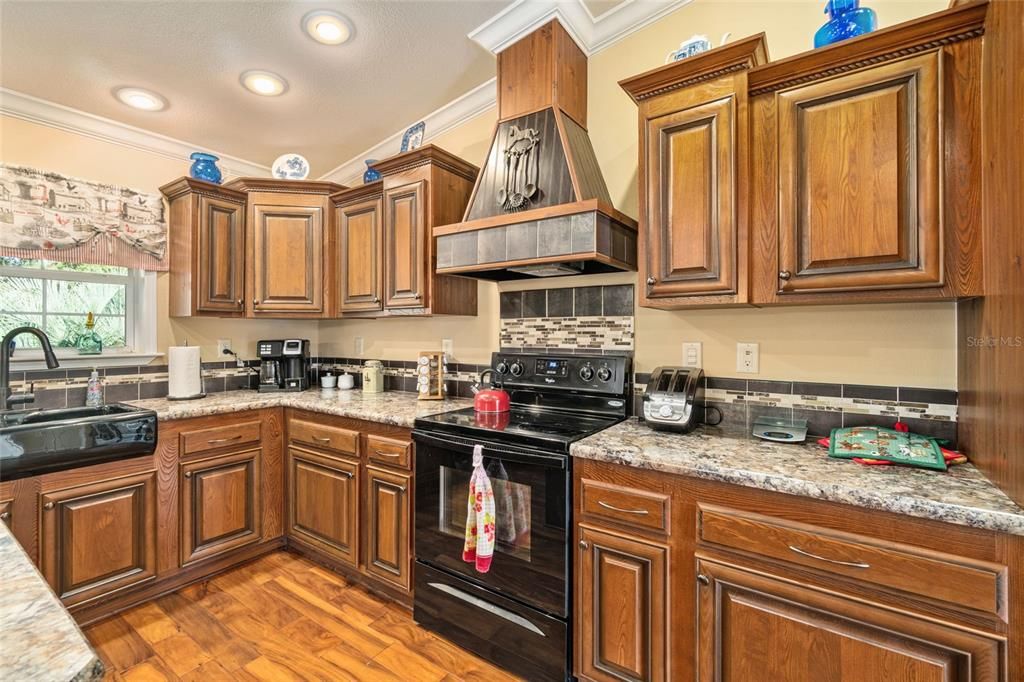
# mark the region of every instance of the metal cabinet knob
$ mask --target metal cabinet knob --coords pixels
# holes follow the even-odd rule
[[[191,478],[193,474],[189,471],[190,472],[185,472],[184,475],[185,478]]]
[[[44,504],[43,507],[46,510],[51,510],[55,507],[54,502],[51,501]]]
[[[584,540],[580,540],[579,545],[581,549],[585,550],[589,549],[589,544],[588,542]]]
[[[371,302],[378,303],[380,302],[380,298],[378,296],[374,296]]]
[[[252,302],[253,306],[257,306],[259,304],[258,299],[254,298]]]
[[[784,280],[789,280],[792,276],[790,271],[786,270],[784,270],[779,272],[779,279]]]
[[[700,585],[705,586],[709,585],[710,581],[709,577],[703,574],[697,574],[697,580]]]
[[[240,297],[237,301],[237,306],[242,307],[244,304],[244,300],[241,298]]]
[[[0,520],[4,521],[6,522],[10,517],[10,512],[5,511],[5,512],[0,513]]]
[[[650,286],[652,286],[657,283],[657,279],[653,276],[648,276],[646,280],[646,283]]]

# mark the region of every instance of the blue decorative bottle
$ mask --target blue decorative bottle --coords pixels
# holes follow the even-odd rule
[[[825,11],[831,18],[814,35],[814,47],[817,48],[851,38],[874,31],[877,26],[877,17],[875,11],[869,8],[859,8],[860,0],[826,0]]]
[[[375,159],[366,159],[365,163],[367,167],[363,175],[363,179],[364,183],[370,183],[378,180],[382,177],[379,171],[372,168],[372,165],[379,161]]]
[[[214,183],[220,184],[222,179],[222,173],[216,163],[219,159],[217,156],[205,153],[196,152],[189,155],[193,162],[190,169],[190,174],[194,178]]]

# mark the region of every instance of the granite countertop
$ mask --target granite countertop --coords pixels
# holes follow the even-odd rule
[[[415,418],[472,406],[472,400],[464,398],[449,398],[442,400],[419,400],[415,393],[396,391],[371,394],[357,390],[331,390],[311,389],[303,392],[261,393],[250,390],[239,390],[212,394],[204,398],[186,401],[170,401],[164,398],[132,401],[128,404],[154,410],[159,420],[165,421],[236,412],[243,410],[285,406],[344,417],[412,428]]]
[[[84,636],[5,525],[0,522],[0,572],[2,576],[3,594],[0,606],[0,680],[32,680],[38,682],[81,682],[103,679],[104,667]]]
[[[636,419],[631,419],[571,445],[572,456],[713,480],[766,490],[825,500],[967,526],[1024,535],[1024,512],[971,464],[955,466],[944,472],[898,467],[870,467],[828,457],[826,451],[815,443],[801,444],[781,444],[762,441],[748,434],[727,432],[713,427],[702,427],[688,434],[655,431]]]

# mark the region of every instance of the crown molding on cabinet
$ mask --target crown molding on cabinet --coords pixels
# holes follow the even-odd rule
[[[493,53],[498,53],[556,17],[585,54],[589,57],[642,28],[687,4],[693,0],[626,0],[595,18],[582,0],[519,0],[469,33],[468,37]]]
[[[496,106],[497,89],[496,76],[424,117],[425,129],[422,145],[425,145],[435,138],[476,116]],[[366,169],[364,161],[368,159],[385,160],[400,153],[400,143],[407,126],[378,143],[336,167],[318,179],[331,181],[350,186],[360,184],[363,173]]]
[[[209,151],[219,157],[219,164],[226,178],[240,176],[269,176],[271,168],[219,152],[207,149],[203,146],[162,135],[5,88],[0,88],[0,113],[19,119],[168,158],[188,162],[190,154],[196,151]]]

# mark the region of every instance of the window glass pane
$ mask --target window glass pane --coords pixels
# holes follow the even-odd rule
[[[47,313],[66,313],[85,314],[91,311],[95,314],[118,315],[125,315],[125,285],[56,280],[49,280],[47,284]]]
[[[15,267],[38,268],[42,266],[42,261],[15,257],[0,257],[0,266]]]
[[[96,318],[95,329],[102,339],[104,348],[113,347],[124,347],[126,344],[126,318],[122,316],[112,316],[110,317],[100,317]]]
[[[13,314],[0,311],[0,329],[4,330],[4,334],[14,328],[22,326],[29,326],[40,328],[42,324],[42,315]],[[34,336],[29,334],[24,334],[16,337],[16,346],[19,348],[40,348],[39,340]]]
[[[68,272],[77,272],[99,274],[107,274],[127,276],[128,272],[127,268],[117,266],[86,264],[78,264],[44,261],[42,266],[46,269]]]
[[[0,311],[37,312],[41,313],[43,309],[42,292],[43,280],[24,277],[6,277],[0,276]]]
[[[70,348],[76,347],[79,336],[86,331],[85,324],[87,317],[83,315],[48,315],[47,320],[47,332],[55,346]],[[124,347],[126,342],[124,317],[100,317],[95,319],[95,330],[102,340],[104,348],[113,347]]]

